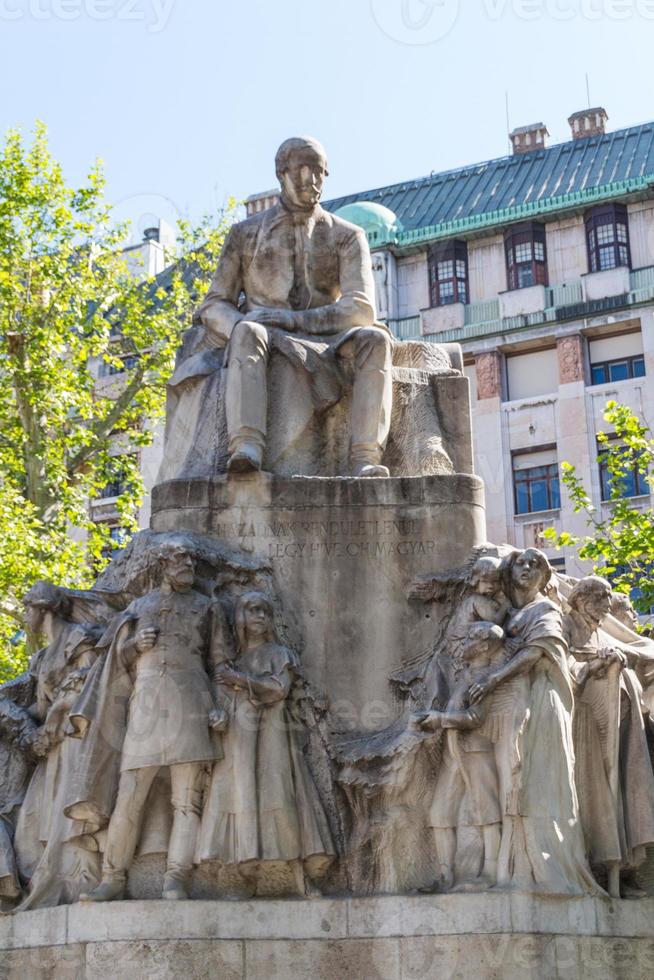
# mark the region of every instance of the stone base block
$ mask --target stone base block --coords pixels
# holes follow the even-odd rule
[[[519,893],[487,895],[422,896],[348,900],[165,903],[133,901],[101,905],[77,905],[25,913],[0,920],[0,978],[78,980],[135,977],[141,980],[188,977],[198,980],[342,980],[470,980],[551,980],[573,980],[591,976],[600,980],[639,980],[651,977],[654,952],[654,900],[615,902],[592,899],[537,898]]]
[[[333,716],[344,729],[382,728],[392,718],[384,716],[384,708],[392,709],[388,677],[410,650],[416,655],[433,647],[435,626],[425,605],[407,602],[407,589],[416,577],[462,564],[474,548],[486,541],[483,483],[477,476],[462,475],[380,479],[294,478],[258,474],[250,477],[217,478],[213,480],[174,480],[153,488],[151,528],[158,532],[192,531],[222,540],[227,545],[271,562],[276,594],[284,611],[287,639],[301,654],[303,664],[314,686],[329,695]]]

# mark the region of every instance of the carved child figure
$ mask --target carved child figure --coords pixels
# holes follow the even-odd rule
[[[442,757],[429,817],[434,833],[439,865],[438,884],[446,890],[453,886],[455,878],[455,860],[462,860],[474,883],[492,885],[496,882],[502,816],[499,795],[499,783],[493,743],[480,729],[487,717],[490,701],[470,705],[468,695],[471,685],[487,675],[488,671],[503,661],[504,632],[499,626],[490,622],[477,622],[468,626],[458,654],[460,663],[454,687],[445,711],[434,710],[416,717],[416,724],[424,730],[443,731]],[[467,844],[461,838],[461,828],[476,828],[475,843]]]

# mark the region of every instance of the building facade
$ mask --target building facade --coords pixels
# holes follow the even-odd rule
[[[380,314],[398,338],[461,343],[471,388],[476,470],[485,480],[489,539],[521,546],[544,546],[540,535],[546,526],[581,534],[586,530],[583,515],[575,515],[559,481],[561,462],[574,463],[600,512],[606,509],[607,482],[598,462],[597,432],[608,429],[602,414],[610,398],[629,405],[649,424],[654,414],[654,123],[607,133],[607,112],[597,107],[570,116],[571,140],[548,148],[546,127],[541,123],[512,132],[513,156],[330,201],[325,206],[364,227],[371,245]],[[651,508],[649,486],[636,472],[626,490],[637,508]],[[573,576],[584,571],[574,555],[548,550],[553,563]]]

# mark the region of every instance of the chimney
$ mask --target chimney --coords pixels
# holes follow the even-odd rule
[[[279,202],[280,197],[280,193],[279,189],[275,189],[254,194],[247,198],[245,202],[246,210],[246,216],[249,217],[261,211],[266,210]]]
[[[549,134],[546,126],[542,122],[516,128],[510,134],[510,139],[512,143],[514,155],[520,155],[544,149],[546,145],[546,141]]]
[[[603,107],[596,107],[580,111],[575,113],[569,117],[568,121],[571,127],[572,135],[572,139],[577,140],[602,135],[606,132],[606,123],[608,119],[608,115],[606,111]]]
[[[143,232],[143,242],[159,242],[159,226],[150,226],[152,227],[145,228]]]

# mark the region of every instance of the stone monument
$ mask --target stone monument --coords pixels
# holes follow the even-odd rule
[[[37,583],[26,598],[30,629],[45,642],[24,676],[0,688],[0,944],[7,976],[109,976],[343,977],[582,976],[594,957],[607,977],[649,976],[654,935],[654,900],[648,896],[654,841],[654,793],[649,712],[654,706],[654,642],[638,635],[628,608],[602,579],[569,580],[554,574],[544,553],[486,542],[483,485],[473,472],[469,391],[458,346],[396,342],[376,316],[373,269],[364,232],[319,206],[328,158],[316,140],[300,137],[283,143],[276,156],[281,203],[232,227],[209,292],[183,339],[169,387],[165,455],[153,495],[151,528],[136,535],[87,593]]]

